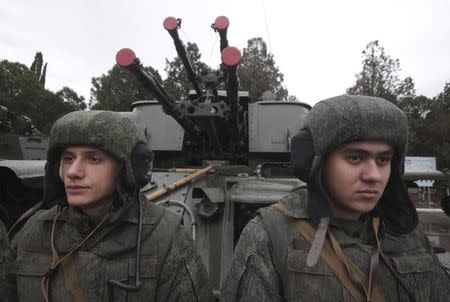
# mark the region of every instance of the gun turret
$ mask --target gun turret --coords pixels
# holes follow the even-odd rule
[[[165,19],[163,25],[172,37],[179,56],[195,90],[182,100],[174,100],[164,89],[154,76],[145,71],[132,50],[126,48],[119,51],[116,57],[117,63],[133,72],[139,78],[146,88],[150,90],[161,105],[165,113],[172,116],[189,134],[183,138],[183,152],[186,161],[191,162],[210,159],[223,160],[230,160],[234,163],[242,163],[246,161],[248,150],[248,126],[245,118],[248,108],[248,93],[239,91],[239,81],[237,75],[237,68],[241,59],[241,53],[237,48],[229,47],[226,35],[229,23],[227,18],[222,16],[217,18],[212,29],[218,32],[221,38],[221,56],[222,62],[219,69],[210,71],[200,77],[196,74],[185,48],[178,35],[178,30],[182,21],[171,16]]]
[[[241,55],[238,49],[233,47],[226,47],[222,52],[222,56],[221,56],[224,67],[224,74],[226,78],[226,87],[228,99],[228,104],[231,110],[230,119],[231,126],[233,131],[232,138],[233,143],[231,144],[234,146],[239,143],[239,131],[240,133],[239,124],[239,98],[238,94],[239,82],[237,75],[237,67],[241,59]]]
[[[214,30],[215,31],[219,33],[220,39],[220,49],[221,53],[225,48],[228,48],[227,31],[229,25],[229,21],[227,17],[223,16],[219,16],[211,26]]]
[[[169,96],[161,85],[154,76],[144,70],[139,60],[131,49],[125,48],[117,52],[116,61],[119,66],[126,68],[135,74],[137,77],[146,88],[150,90],[162,106],[165,113],[172,116],[184,129],[195,137],[200,137],[201,131],[197,124],[189,118],[183,115],[173,99]]]
[[[178,55],[181,59],[186,70],[188,77],[192,84],[196,92],[198,97],[203,96],[203,90],[200,83],[200,79],[196,73],[192,64],[187,54],[185,47],[178,34],[178,29],[181,25],[181,19],[179,18],[177,19],[173,17],[167,17],[163,23],[164,27],[169,33],[173,39]]]

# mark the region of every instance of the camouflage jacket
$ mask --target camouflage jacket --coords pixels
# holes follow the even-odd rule
[[[75,281],[84,296],[83,301],[212,301],[212,295],[206,271],[188,233],[183,228],[180,217],[152,203],[144,202],[143,209],[143,226],[140,267],[141,287],[139,291],[130,292],[108,285],[107,280],[113,279],[134,284],[138,219],[136,203],[115,225],[106,225],[69,258],[66,265],[72,265],[76,273]],[[51,245],[50,240],[52,223],[56,213],[56,207],[49,210],[41,211],[34,214],[12,241],[17,253],[16,259],[9,253],[6,263],[15,262],[15,270],[4,273],[10,266],[2,265],[0,276],[0,293],[2,301],[44,301],[41,289],[41,281],[44,275],[48,271],[52,261]],[[69,218],[68,208],[64,208],[60,215],[56,224],[55,239],[56,249],[61,257],[81,242],[84,238]],[[66,278],[64,265],[60,265],[50,281],[50,296],[52,301],[72,301],[67,289],[72,285]]]
[[[10,252],[7,241],[7,233],[6,229],[1,220],[0,221],[0,280],[7,280],[8,276],[8,272],[12,270],[14,265],[13,261],[8,261],[8,257],[10,254]],[[14,296],[15,289],[12,285],[7,282],[0,281],[0,297],[10,297]]]
[[[292,220],[273,207],[260,209],[258,215],[247,224],[237,244],[229,273],[222,289],[221,301],[355,301],[321,257],[314,267],[306,266],[306,257],[311,245],[295,228],[294,219],[308,219],[305,190],[299,190],[281,199],[287,209]],[[450,280],[430,247],[426,236],[417,229],[411,233],[402,235],[393,233],[386,229],[381,243],[384,254],[392,263],[391,268],[396,272],[390,272],[387,266],[380,261],[380,265],[375,269],[374,285],[382,294],[385,301],[447,301],[450,296]],[[367,274],[374,235],[366,221],[349,222],[333,220],[329,229],[338,241],[345,255],[365,273]],[[397,274],[405,287],[414,298],[410,299],[403,288],[394,278],[393,273]]]

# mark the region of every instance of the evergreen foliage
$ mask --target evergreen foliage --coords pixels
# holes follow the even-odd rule
[[[180,100],[186,97],[190,90],[194,89],[189,79],[186,71],[181,59],[177,56],[170,61],[166,59],[165,73],[167,73],[167,77],[164,81],[164,86],[169,95],[170,95],[176,100]],[[186,51],[189,58],[190,58],[190,62],[194,70],[199,77],[204,74],[211,70],[211,68],[201,61],[201,55],[198,47],[196,43],[192,43],[188,42],[186,47]]]
[[[399,59],[393,59],[388,55],[380,44],[378,40],[369,42],[366,46],[366,49],[362,51],[362,71],[356,75],[356,81],[355,85],[347,89],[347,93],[382,97],[395,103],[397,103],[399,98],[408,97],[413,97],[415,94],[414,83],[411,77],[407,77],[403,80],[399,78],[400,66]]]
[[[39,68],[39,55],[32,65],[32,70],[23,64],[10,62],[6,60],[0,61],[0,105],[7,107],[9,111],[16,114],[29,116],[36,128],[45,133],[49,132],[54,121],[64,114],[72,111],[85,109],[86,105],[82,96],[79,97],[72,89],[65,87],[56,94],[44,88],[43,84],[36,75],[36,72]],[[42,72],[45,82],[45,76],[46,64]]]
[[[43,87],[45,87],[45,81],[47,69],[47,64],[46,62],[44,66],[43,63],[43,56],[41,52],[37,52],[33,61],[30,67],[30,71],[35,74],[36,77]]]
[[[143,100],[150,100],[154,99],[153,95],[144,88],[143,86],[133,74],[127,70],[115,64],[106,74],[102,74],[101,76],[92,78],[92,83],[90,105],[91,109],[98,110],[129,111],[133,102]],[[146,71],[154,75],[161,83],[161,78],[158,72],[151,67],[143,67]]]
[[[277,66],[276,66],[273,54],[269,53],[265,41],[260,37],[248,39],[246,48],[244,48],[242,60],[238,70],[238,74],[240,81],[240,89],[249,91],[250,99],[252,102],[260,100],[263,93],[268,90],[276,93],[278,99],[285,99],[288,95],[288,91],[283,86],[284,77]]]

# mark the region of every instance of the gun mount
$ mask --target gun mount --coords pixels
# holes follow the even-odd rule
[[[183,99],[174,99],[154,77],[143,69],[140,61],[131,49],[123,49],[117,53],[116,60],[119,65],[130,70],[153,95],[156,100],[144,100],[133,103],[131,112],[120,112],[125,116],[135,119],[142,128],[146,128],[155,157],[152,181],[142,191],[147,198],[181,215],[186,226],[192,225],[191,233],[196,243],[197,249],[209,273],[214,291],[217,297],[231,261],[234,247],[244,226],[258,208],[278,201],[282,196],[295,190],[303,184],[288,172],[290,139],[298,130],[310,106],[304,103],[271,100],[249,103],[248,92],[239,90],[238,68],[242,58],[239,49],[228,46],[227,31],[229,24],[227,17],[218,17],[212,27],[220,36],[221,63],[217,69],[204,74],[197,74],[177,33],[182,21],[174,18],[165,19],[164,27],[169,33],[182,60],[193,88]],[[8,226],[41,197],[45,162],[1,161],[0,166],[0,175],[2,179],[0,190],[0,218]],[[212,162],[214,167],[202,168]],[[33,200],[30,205],[21,200]]]
[[[117,63],[133,72],[148,90],[152,92],[156,100],[144,100],[133,103],[131,112],[121,112],[125,116],[135,119],[149,133],[151,148],[156,152],[152,180],[142,191],[147,199],[162,205],[182,216],[187,229],[191,226],[191,234],[196,243],[197,249],[208,271],[214,292],[218,296],[231,262],[234,247],[245,224],[251,219],[258,208],[277,202],[285,195],[305,185],[292,175],[285,173],[289,165],[290,139],[299,130],[310,106],[299,102],[276,101],[269,99],[249,104],[247,91],[239,91],[238,69],[242,54],[235,48],[229,47],[227,38],[228,18],[221,16],[216,19],[212,27],[220,36],[220,49],[222,62],[219,69],[199,76],[192,66],[189,77],[194,90],[182,100],[176,100],[168,94],[154,76],[144,71],[134,52],[129,49],[122,49],[116,56]],[[0,161],[0,217],[8,227],[19,216],[42,197],[45,161]],[[191,63],[176,31],[181,25],[181,19],[167,18],[163,25],[174,40],[175,46],[186,65]],[[200,169],[205,160],[219,165]],[[405,179],[418,177],[405,173]]]
[[[164,20],[163,25],[173,40],[177,53],[183,64],[193,89],[183,100],[175,100],[166,92],[155,76],[144,70],[140,61],[131,49],[125,48],[119,51],[116,56],[117,64],[131,71],[149,91],[153,94],[158,103],[147,101],[133,103],[133,112],[137,115],[136,119],[151,131],[152,148],[157,153],[155,166],[165,168],[176,166],[200,166],[205,160],[224,163],[231,165],[248,165],[252,161],[254,166],[269,155],[270,161],[288,161],[289,143],[290,136],[299,130],[300,122],[311,106],[298,102],[278,102],[272,101],[249,104],[248,92],[239,90],[238,68],[242,58],[241,53],[237,48],[228,45],[227,33],[230,21],[225,17],[220,15],[211,26],[220,36],[221,63],[218,69],[200,75],[195,69],[190,59],[183,42],[179,37],[178,30],[181,26],[181,20],[170,16]],[[177,121],[175,125],[156,113],[158,104],[167,117]],[[267,150],[259,146],[266,137],[272,145]],[[168,131],[163,138],[157,133],[163,124]]]
[[[217,295],[228,268],[234,247],[244,226],[258,208],[276,202],[284,195],[301,186],[300,180],[294,178],[289,169],[290,138],[299,130],[310,106],[304,103],[272,100],[249,103],[248,92],[239,90],[238,68],[242,58],[241,53],[237,48],[229,46],[227,34],[229,22],[226,17],[220,15],[210,27],[220,35],[221,63],[217,69],[201,75],[196,71],[178,34],[178,30],[181,26],[181,19],[170,17],[164,20],[163,25],[171,37],[178,55],[186,71],[192,90],[182,99],[176,100],[168,94],[153,75],[145,71],[140,61],[132,50],[124,48],[115,55],[117,63],[137,76],[143,86],[153,94],[156,100],[143,100],[132,104],[132,112],[124,113],[149,131],[150,144],[155,153],[153,183],[142,189],[147,198],[182,215],[186,224],[192,223],[192,236],[197,240],[197,248],[209,272],[214,290]],[[203,176],[193,182],[189,179],[199,172]],[[197,169],[208,164],[215,164],[214,168]],[[190,176],[185,175],[191,170],[199,171]]]

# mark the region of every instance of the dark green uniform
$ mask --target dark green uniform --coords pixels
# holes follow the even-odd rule
[[[291,218],[310,220],[307,211],[306,190],[302,189],[284,198],[281,202],[288,208],[289,218],[274,207],[261,208],[258,216],[251,221],[244,230],[236,247],[232,266],[222,292],[222,301],[355,301],[332,271],[321,258],[314,267],[309,267],[305,264],[307,255],[311,245],[297,230]],[[418,228],[408,234],[401,235],[393,233],[386,229],[381,244],[384,253],[391,263],[393,268],[416,301],[448,301],[450,294],[450,280],[431,249],[425,235]],[[345,255],[365,273],[367,273],[373,240],[367,218],[352,222],[335,220],[331,222],[330,230],[341,246]],[[410,301],[406,293],[385,265],[380,264],[375,271],[374,286],[380,291],[386,301]],[[270,226],[270,231],[264,226]]]
[[[107,225],[68,260],[75,269],[78,280],[72,281],[78,283],[86,301],[208,301],[210,293],[206,272],[191,240],[180,221],[180,217],[155,204],[145,203],[144,212],[141,260],[141,289],[137,292],[129,292],[108,286],[107,279],[115,279],[121,281],[134,280],[137,219],[137,210],[134,206],[115,225]],[[44,301],[41,292],[41,279],[48,270],[52,259],[50,240],[52,223],[56,213],[56,207],[49,210],[40,211],[31,218],[17,236],[14,245],[17,249],[16,268],[17,295],[20,301]],[[83,240],[85,234],[80,232],[83,223],[88,224],[77,217],[77,213],[72,213],[66,207],[57,219],[55,244],[60,255],[64,255]],[[52,278],[50,289],[52,301],[71,301],[66,288],[71,285],[66,283],[64,269],[61,265]],[[17,297],[11,297],[10,301],[15,301]],[[8,300],[3,295],[2,301]]]
[[[314,106],[308,114],[302,129],[291,141],[291,161],[294,174],[308,185],[282,200],[286,214],[274,207],[260,209],[256,218],[249,222],[238,241],[229,274],[221,292],[223,301],[353,301],[357,299],[376,299],[381,296],[384,301],[450,301],[450,278],[434,254],[426,237],[418,228],[418,214],[402,181],[403,165],[407,142],[408,128],[406,115],[390,101],[375,97],[343,95],[321,101]],[[329,154],[348,143],[374,142],[392,147],[393,154],[389,161],[389,174],[377,175],[384,159],[369,147],[339,155],[341,176],[348,180],[349,188],[339,188],[340,192],[351,191],[343,201],[342,197],[330,195],[338,189],[326,187],[334,180],[326,178],[331,174],[324,172]],[[334,211],[335,207],[352,204],[356,188],[382,188],[383,192],[372,209],[366,212],[355,210],[360,219],[347,221],[336,219]],[[312,228],[313,238],[308,241],[298,230],[296,220],[306,221]],[[335,236],[336,242],[329,249],[321,247]],[[357,269],[348,264],[347,258],[362,272],[358,278]],[[376,289],[375,294],[366,280],[371,280]],[[355,214],[350,210],[340,208],[341,212]],[[380,184],[385,176],[390,177],[385,184]],[[370,170],[373,175],[364,174]],[[362,199],[354,199],[362,203]]]
[[[11,272],[14,268],[14,262],[11,258],[11,252],[9,249],[7,241],[7,232],[5,227],[0,220],[0,281],[0,297],[11,297],[15,296],[15,288],[14,284],[10,284],[7,280],[9,272]],[[14,279],[14,276],[11,277]]]
[[[11,245],[16,254],[5,248],[1,249],[0,290],[0,301],[44,301],[47,293],[50,301],[208,301],[213,299],[206,270],[194,246],[192,239],[184,229],[181,217],[157,205],[144,201],[138,189],[148,183],[153,155],[147,145],[145,134],[129,119],[117,113],[105,111],[73,112],[56,121],[50,134],[45,177],[45,188],[43,201],[35,207],[35,212],[12,240]],[[104,217],[94,217],[83,214],[79,208],[68,205],[59,170],[61,154],[65,147],[74,145],[91,146],[106,151],[119,160],[120,164],[116,184],[115,197],[112,210]],[[137,258],[140,262],[139,269],[140,278],[136,278],[136,268]],[[139,279],[141,287],[127,290],[123,286],[134,287]],[[71,254],[51,271],[52,265]],[[140,253],[136,252],[140,241]],[[143,231],[138,236],[140,225]]]

